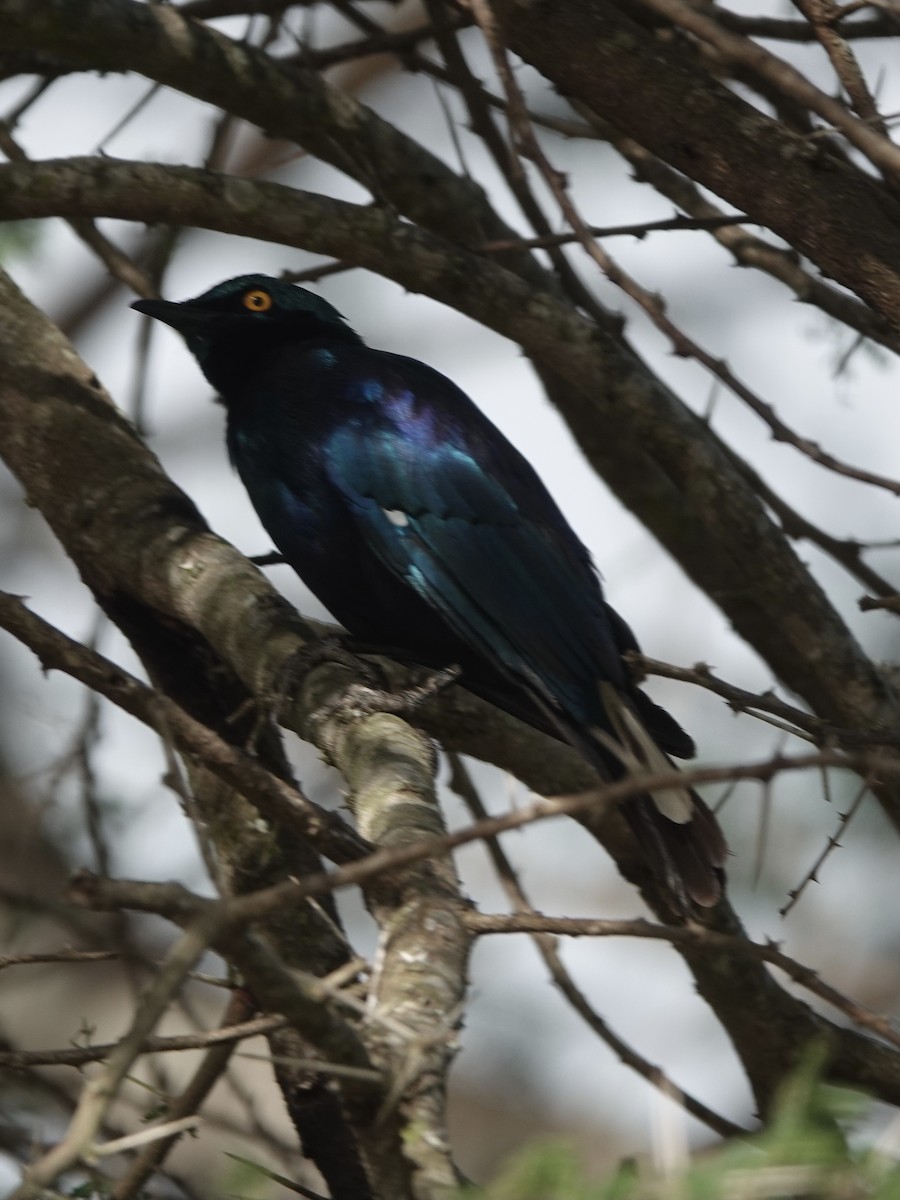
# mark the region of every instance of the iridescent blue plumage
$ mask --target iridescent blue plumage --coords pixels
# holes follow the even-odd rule
[[[630,769],[665,770],[665,753],[690,757],[694,745],[673,719],[632,684],[621,655],[637,646],[627,625],[605,602],[591,559],[532,468],[461,390],[443,376],[416,360],[367,348],[331,305],[304,290],[264,276],[242,276],[186,303],[142,302],[135,306],[179,329],[228,409],[228,449],[264,525],[285,558],[342,625],[365,643],[398,649],[409,659],[430,666],[461,665],[464,685],[537,727],[573,743],[604,777],[618,777]],[[712,904],[719,894],[724,842],[709,812],[689,789],[676,786],[630,803],[628,815],[676,897]]]

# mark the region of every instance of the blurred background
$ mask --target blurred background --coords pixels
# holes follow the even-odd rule
[[[148,730],[60,674],[44,675],[30,652],[6,635],[0,637],[0,932],[5,953],[34,952],[76,940],[87,918],[60,905],[68,873],[82,866],[129,878],[180,881],[193,890],[210,891],[196,842],[176,797],[164,784],[165,756]],[[516,346],[443,306],[357,269],[312,283],[371,345],[421,358],[464,388],[534,464],[594,557],[611,602],[631,624],[647,654],[685,667],[702,660],[739,687],[762,692],[778,681],[591,471]],[[571,1136],[598,1171],[631,1154],[653,1154],[671,1137],[701,1147],[714,1137],[618,1060],[562,1000],[527,936],[481,938],[472,967],[471,998],[453,1078],[452,1121],[463,1171],[484,1180],[512,1149],[540,1133]],[[734,851],[729,870],[731,899],[755,938],[771,937],[841,990],[880,1013],[896,1011],[900,997],[897,841],[870,797],[840,832],[840,817],[857,798],[858,780],[833,772],[784,775],[769,790],[750,784],[708,791]],[[609,250],[648,290],[664,295],[673,319],[767,399],[790,426],[850,462],[887,476],[900,476],[898,366],[758,272],[743,270],[703,231],[609,239]],[[18,228],[2,245],[5,265],[29,297],[59,323],[214,530],[251,556],[272,549],[224,453],[223,413],[178,337],[128,310],[132,299],[63,220]],[[725,1036],[699,999],[678,956],[664,944],[583,939],[562,946],[565,962],[589,1000],[619,1034],[712,1108],[749,1129],[755,1123],[751,1093]],[[771,437],[765,425],[695,365],[673,357],[660,333],[574,248],[569,260],[599,299],[626,317],[628,336],[640,355],[795,507],[837,537],[886,542],[868,561],[900,585],[897,498],[826,471]],[[206,160],[218,114],[209,107],[136,78],[79,74],[58,80],[26,108],[15,137],[32,159],[90,154],[199,164]],[[0,981],[0,1038],[25,1049],[104,1041],[121,1034],[134,996],[121,970],[101,964],[8,969]],[[0,473],[0,585],[66,632],[140,674],[127,642],[96,611],[92,598],[11,475]],[[333,68],[330,79],[483,184],[499,212],[515,227],[520,216],[452,92],[384,56]],[[271,1165],[291,1163],[290,1137],[280,1098],[252,1042],[217,1092],[202,1136],[186,1140],[172,1159],[173,1172],[203,1196],[240,1178],[240,1167],[220,1154],[222,1146],[251,1156],[263,1130]],[[642,911],[639,898],[580,826],[561,819],[504,837],[536,909],[571,916],[632,916]],[[602,227],[670,217],[673,207],[641,183],[610,146],[543,131],[544,144],[589,220]],[[803,748],[794,738],[695,687],[652,678],[647,688],[694,736],[703,764],[730,764]],[[305,272],[323,260],[273,245],[188,229],[179,236],[162,288],[167,298],[184,299],[242,271]],[[356,201],[365,199],[360,187],[327,166],[234,122],[218,151],[222,168]],[[860,585],[808,544],[801,553],[871,656],[893,664],[897,658],[897,617],[858,609]],[[33,1109],[37,1141],[59,1135],[77,1073],[60,1067],[5,1084],[0,1105]],[[482,847],[456,856],[465,891],[483,911],[505,910],[504,899]],[[320,803],[341,806],[339,781],[310,748],[291,737],[291,752],[303,789]],[[473,776],[491,812],[526,802],[525,788],[498,770],[472,763]],[[881,111],[900,108],[900,81],[884,44],[857,47],[868,73],[881,79]],[[323,47],[350,40],[356,28],[329,5],[306,12],[304,35]],[[105,932],[156,958],[169,935],[162,922],[130,918]],[[536,74],[518,69],[532,112],[569,120],[571,110]],[[374,928],[354,893],[339,897],[355,946],[366,956],[374,950]],[[306,615],[328,616],[288,568],[269,568],[271,581]],[[372,4],[365,12],[394,30],[422,21],[418,4]],[[200,983],[167,1033],[202,1020],[220,996]],[[794,61],[826,90],[834,85],[822,51],[800,46]],[[779,911],[839,830],[841,843],[784,919]],[[0,115],[15,111],[32,93],[34,78],[0,83]],[[147,231],[105,220],[101,230],[134,254]],[[480,34],[471,29],[462,40],[477,75],[492,75]],[[217,22],[229,35],[258,39],[263,23],[243,17]],[[447,820],[455,826],[469,819],[456,797],[445,788]],[[152,1072],[129,1101],[152,1108]],[[16,1175],[0,1154],[0,1192]],[[156,1069],[183,1075],[188,1063],[168,1061]],[[765,11],[785,16],[793,6],[773,3]]]

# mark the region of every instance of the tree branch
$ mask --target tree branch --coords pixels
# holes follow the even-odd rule
[[[900,254],[892,199],[882,184],[829,151],[825,143],[804,138],[739,98],[698,64],[695,58],[676,43],[650,38],[634,16],[649,9],[639,0],[596,5],[583,0],[561,0],[550,8],[520,0],[495,0],[510,48],[571,95],[663,159],[778,234],[817,265],[822,274],[842,283],[895,325],[900,321]],[[676,18],[703,37],[711,26],[755,55],[766,56],[759,47],[724,30],[694,8],[688,22],[686,3],[670,9],[660,0],[655,10]],[[900,151],[840,109],[869,152],[893,170]],[[836,117],[830,103],[824,119]]]
[[[722,934],[695,926],[668,926],[654,925],[644,920],[608,920],[585,918],[547,917],[537,913],[522,913],[511,916],[471,913],[466,916],[467,925],[478,935],[522,932],[595,937],[621,936],[653,939],[708,949],[733,955],[746,955],[779,968],[793,980],[829,1004],[857,1024],[900,1050],[900,1032],[889,1017],[874,1013],[829,985],[815,971],[784,954],[777,943],[762,944]],[[893,1071],[900,1079],[900,1054]]]
[[[52,1149],[25,1170],[22,1182],[11,1195],[10,1200],[29,1200],[41,1194],[44,1188],[81,1158],[89,1156],[94,1140],[102,1126],[107,1110],[141,1046],[167,1008],[174,994],[207,947],[212,926],[208,914],[202,914],[185,932],[170,951],[150,989],[137,1007],[128,1033],[117,1045],[101,1072],[86,1083],[65,1135]]]

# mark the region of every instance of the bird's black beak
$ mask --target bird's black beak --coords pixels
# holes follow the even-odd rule
[[[132,304],[131,308],[143,314],[163,322],[186,336],[206,328],[209,315],[202,310],[186,304],[163,300],[138,300]]]

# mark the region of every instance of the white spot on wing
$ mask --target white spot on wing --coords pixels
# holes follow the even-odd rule
[[[407,514],[401,510],[397,509],[382,509],[382,511],[392,525],[397,528],[404,528],[408,526],[409,522],[409,518]]]

